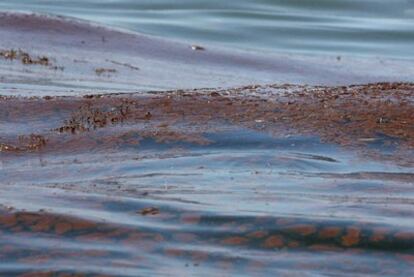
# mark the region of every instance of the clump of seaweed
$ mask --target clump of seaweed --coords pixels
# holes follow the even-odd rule
[[[110,73],[114,73],[118,72],[114,69],[108,68],[97,68],[96,70],[95,68],[95,73],[99,76],[100,76],[105,73],[110,74]]]
[[[412,164],[412,157],[406,153],[412,153],[414,146],[413,84],[403,83],[379,83],[358,86],[338,87],[313,87],[284,85],[250,86],[240,88],[219,90],[169,91],[161,93],[121,95],[86,95],[82,97],[33,99],[7,99],[0,101],[0,117],[5,120],[23,117],[27,118],[29,113],[32,118],[56,117],[59,121],[66,118],[61,125],[49,124],[45,122],[48,128],[61,133],[77,134],[115,126],[117,131],[111,130],[77,137],[65,137],[55,143],[62,144],[82,139],[98,138],[109,145],[122,145],[122,140],[116,141],[124,131],[133,131],[137,134],[132,140],[132,145],[141,139],[152,139],[161,143],[172,143],[181,142],[203,144],[210,143],[203,135],[233,128],[252,129],[279,137],[296,136],[318,136],[321,141],[361,149],[364,153],[385,150],[398,151],[398,159],[405,157],[404,164]],[[10,149],[10,145],[3,145],[2,149]]]
[[[81,107],[78,112],[74,113],[70,119],[65,121],[63,126],[60,127],[56,130],[62,133],[66,132],[75,133],[83,132],[105,127],[109,124],[114,124],[119,122],[123,122],[127,117],[130,110],[130,103],[127,101],[123,101],[119,106],[113,107],[106,107],[95,108],[89,103]]]
[[[4,59],[13,60],[18,59],[25,65],[35,65],[35,64],[39,65],[48,66],[50,65],[50,61],[48,57],[44,56],[40,56],[36,58],[33,57],[28,53],[21,50],[16,50],[12,49],[10,50],[4,50],[0,51],[0,57],[3,57]]]
[[[0,152],[32,152],[37,151],[46,146],[47,141],[45,137],[41,135],[32,134],[28,136],[19,136],[17,142],[18,143],[12,144],[4,143],[0,143]]]
[[[2,58],[13,60],[17,58],[17,51],[13,49],[9,50],[4,50],[0,51],[0,57],[4,57]]]

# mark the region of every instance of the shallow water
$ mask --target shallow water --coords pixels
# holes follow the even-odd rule
[[[88,0],[82,1],[72,1],[30,0],[8,1],[1,0],[0,10],[16,10],[41,12],[72,16],[100,22],[105,24],[161,37],[187,41],[191,43],[203,43],[211,45],[219,45],[256,51],[260,49],[275,52],[344,55],[388,56],[414,59],[414,2],[403,0],[388,1],[384,0],[316,0],[312,1],[304,0],[240,0],[236,1],[204,0],[200,1],[186,0],[173,1],[169,0],[147,0],[133,1],[129,0],[103,1]]]

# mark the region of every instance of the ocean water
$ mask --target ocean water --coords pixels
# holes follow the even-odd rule
[[[364,106],[360,98],[348,110],[326,111],[322,118],[309,119],[309,113],[335,103],[334,97],[305,104],[293,100],[284,113],[283,108],[291,98],[279,101],[271,87],[251,87],[244,90],[203,91],[195,92],[109,97],[72,97],[41,99],[5,99],[0,102],[0,276],[356,276],[412,276],[414,272],[414,187],[412,133],[405,141],[392,137],[394,122],[378,128],[385,134],[375,136],[376,131],[369,119],[380,113],[377,107],[388,108],[383,118],[403,117],[409,121],[413,103],[398,107],[401,99],[391,98],[397,102],[388,104],[383,96]],[[342,92],[340,88],[332,93],[352,103],[352,92],[365,93],[376,86]],[[401,91],[412,92],[413,86],[402,85],[388,91],[392,86],[377,86],[390,95]],[[286,132],[288,126],[310,131],[308,136]],[[263,98],[248,95],[255,92],[269,95]],[[349,119],[342,127],[338,116]],[[323,88],[314,92],[323,95]]]
[[[244,0],[232,1],[210,0],[102,0],[63,1],[43,0],[30,0],[8,1],[1,0],[0,10],[15,10],[48,13],[77,17],[156,36],[197,43],[220,45],[233,48],[291,53],[380,56],[389,56],[410,59],[414,58],[414,1],[408,0],[279,0]]]
[[[141,1],[66,1],[0,1],[0,276],[369,276],[414,276],[414,83],[414,42],[414,1],[350,0],[167,1],[163,0]],[[98,25],[70,19],[66,16],[94,21]],[[61,15],[65,17],[45,16],[36,13]]]

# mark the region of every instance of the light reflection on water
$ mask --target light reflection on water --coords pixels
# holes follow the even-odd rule
[[[189,143],[163,143],[148,139],[134,141],[134,137],[120,137],[122,129],[128,127],[121,125],[120,129],[108,128],[104,132],[73,136],[75,142],[62,151],[8,154],[0,151],[0,275],[11,276],[32,271],[35,277],[41,272],[104,274],[113,276],[257,275],[290,274],[297,271],[299,275],[413,275],[414,247],[414,226],[412,222],[414,198],[412,167],[364,156],[351,150],[319,141],[318,137],[294,137],[278,138],[256,131],[242,129],[204,134],[212,143],[208,145],[196,145]],[[0,3],[1,8],[37,10],[77,16],[165,37],[227,44],[243,48],[265,48],[282,51],[317,52],[340,52],[352,54],[398,55],[411,58],[412,24],[409,2],[364,1],[315,1],[310,4],[304,1],[206,2],[183,1],[173,5],[158,1],[136,3],[91,1],[59,3],[48,1],[21,1],[17,3]],[[50,125],[63,122],[38,112],[38,121],[30,119],[21,124],[2,122],[1,138],[42,130],[59,136]],[[392,152],[384,146],[392,137],[381,137],[369,146]],[[5,118],[13,118],[13,111],[4,113]]]
[[[268,0],[214,1],[165,0],[135,1],[128,0],[108,1],[53,1],[23,0],[21,1],[0,1],[0,9],[44,12],[78,17],[153,35],[199,43],[203,43],[249,49],[294,53],[370,55],[379,56],[392,56],[412,59],[414,55],[414,2],[399,0],[394,1],[376,0],[357,1],[353,0],[314,1],[300,0],[290,1],[282,0],[272,1]]]
[[[362,159],[355,153],[327,144],[321,144],[317,138],[295,137],[276,139],[258,132],[244,131],[206,135],[214,142],[207,146],[178,143],[159,144],[149,139],[141,141],[140,146],[127,145],[109,151],[97,149],[70,155],[30,154],[21,159],[3,156],[1,203],[19,210],[11,219],[4,215],[0,218],[1,234],[2,259],[0,269],[3,273],[14,274],[26,271],[49,271],[96,274],[101,273],[116,276],[203,274],[279,274],[289,272],[293,269],[304,274],[387,274],[404,275],[413,273],[411,263],[413,244],[412,206],[414,192],[411,185],[414,177],[406,168],[379,161],[369,161]],[[148,215],[142,212],[150,208]]]

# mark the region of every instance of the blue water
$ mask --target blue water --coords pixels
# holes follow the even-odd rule
[[[224,118],[238,109],[231,108],[226,112],[218,112],[214,101],[232,101],[227,98],[217,100],[172,94],[161,98],[102,98],[101,102],[70,97],[52,100],[0,100],[0,276],[129,276],[400,276],[414,276],[414,196],[413,151],[408,149],[392,152],[373,139],[378,152],[365,146],[347,148],[326,142],[315,136],[283,136],[283,128],[272,129],[270,120],[281,113],[267,107],[265,119],[254,127],[245,120],[233,122]],[[94,125],[102,114],[120,115],[120,103],[126,103],[127,118],[109,125]],[[47,139],[45,144],[31,151],[25,146],[33,131]],[[67,126],[70,121],[85,127],[84,132],[55,132],[59,126]],[[250,99],[258,108],[254,118],[263,118],[263,101]],[[150,110],[154,116],[142,121],[142,110]],[[384,137],[384,145],[396,145],[392,137]],[[21,151],[8,151],[7,145],[21,146]],[[187,101],[197,108],[184,108],[180,101]],[[342,132],[346,144],[349,133]],[[409,158],[405,166],[392,161],[402,162]],[[7,132],[3,122],[10,122]]]
[[[290,53],[379,56],[388,56],[409,59],[414,58],[414,1],[406,0],[254,0],[223,1],[219,0],[111,0],[86,0],[78,1],[32,0],[7,1],[2,0],[0,4],[0,10],[10,10],[31,11],[73,16],[135,31],[178,40],[246,49]]]
[[[214,86],[226,79],[240,86],[256,78],[277,83],[287,76],[304,84],[306,80],[362,82],[368,80],[412,80],[414,51],[414,0],[175,0],[75,0],[0,0],[0,10],[37,12],[76,17],[120,28],[174,40],[261,52],[299,54],[365,56],[369,58],[303,58],[261,54],[249,55],[216,51],[192,51],[190,45],[180,44],[168,51],[171,44],[148,40],[139,47],[141,36],[101,36],[100,29],[60,22],[61,29],[43,30],[46,24],[57,24],[55,20],[39,21],[39,17],[16,17],[15,25],[0,30],[0,92],[0,276],[330,276],[414,276],[414,155],[411,129],[414,119],[405,121],[413,108],[414,84],[386,84],[356,87],[266,86],[248,86],[242,89],[183,91],[154,94],[140,94],[141,90]],[[77,89],[86,93],[125,92],[118,87],[140,93],[103,97],[76,97]],[[51,65],[23,62],[23,51],[10,58],[10,53],[20,48],[36,59],[45,54]],[[302,117],[294,101],[306,101],[307,92],[315,95]],[[322,109],[333,119],[308,126],[308,122],[320,120],[315,114]],[[396,112],[379,114],[378,103]],[[3,94],[18,95],[23,92],[31,98],[7,98]],[[398,127],[397,137],[380,134]],[[368,93],[382,90],[385,96],[369,97]],[[357,105],[355,116],[348,116],[351,105]],[[97,74],[99,69],[112,70],[110,74]],[[371,56],[401,58],[392,61]],[[53,98],[48,95],[65,95],[71,97]],[[357,131],[348,125],[362,126]],[[345,130],[335,129],[342,123]],[[379,116],[372,120],[368,113]]]

